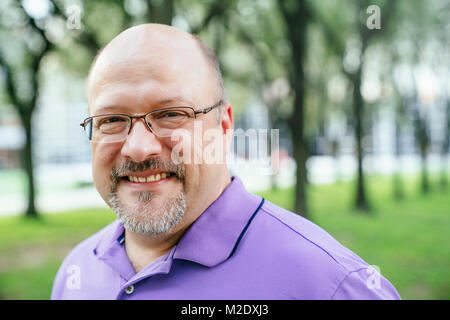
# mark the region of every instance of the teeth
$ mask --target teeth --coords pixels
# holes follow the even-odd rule
[[[158,181],[165,178],[170,176],[170,173],[166,172],[160,174],[159,173],[155,175],[151,175],[147,177],[140,177],[132,176],[128,176],[129,180],[133,182],[141,182],[139,183],[149,182]]]

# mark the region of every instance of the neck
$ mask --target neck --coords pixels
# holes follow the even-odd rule
[[[181,236],[181,234],[165,235],[144,235],[133,232],[126,229],[125,232],[125,248],[130,261],[135,271],[138,272],[153,261],[169,252],[171,249],[177,242]]]
[[[158,254],[162,255],[168,252],[177,242],[180,236],[181,235],[176,234],[172,235],[146,235],[140,234],[127,230],[125,230],[126,243],[138,247],[152,251]]]
[[[139,234],[126,229],[125,232],[125,246],[127,254],[136,273],[141,270],[153,261],[167,253],[176,245],[182,236],[194,221],[206,210],[209,205],[217,199],[230,183],[231,179],[227,169],[223,176],[215,178],[214,184],[209,191],[209,197],[202,199],[201,205],[197,204],[196,208],[188,206],[184,217],[180,223],[167,233],[159,235],[149,235]],[[217,183],[218,179],[221,183]]]

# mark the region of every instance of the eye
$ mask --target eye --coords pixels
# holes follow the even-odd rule
[[[163,117],[176,117],[181,115],[183,115],[177,112],[168,112],[164,114]]]
[[[105,116],[103,117],[99,117],[97,120],[97,127],[103,126],[106,125],[110,125],[119,123],[128,121],[123,117],[119,116]]]
[[[160,119],[165,118],[172,118],[183,117],[187,117],[189,116],[186,112],[178,110],[169,110],[160,113],[156,115],[156,118]]]
[[[113,123],[117,122],[126,121],[123,117],[117,116],[113,116],[109,117],[102,119],[101,124],[108,123]]]
[[[101,116],[97,118],[94,118],[95,122],[94,123],[94,128],[99,129],[103,131],[115,129],[125,127],[128,123],[128,118],[118,115],[104,115],[106,116]]]

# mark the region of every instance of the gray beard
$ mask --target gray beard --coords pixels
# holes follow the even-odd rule
[[[186,199],[184,193],[180,191],[177,195],[164,203],[162,207],[156,208],[150,204],[153,196],[153,192],[139,192],[137,201],[131,205],[122,203],[116,193],[112,192],[109,199],[110,205],[112,209],[117,215],[127,230],[144,235],[157,235],[169,232],[184,216],[186,208]]]
[[[185,180],[185,173],[183,165],[176,165],[169,161],[165,161],[157,158],[151,158],[140,163],[128,162],[124,163],[111,171],[111,189],[109,199],[109,203],[112,209],[117,215],[124,225],[126,229],[139,234],[148,235],[156,235],[166,233],[182,219],[186,210],[186,200],[185,193],[186,189]],[[168,200],[160,207],[156,207],[150,203],[155,194],[151,191],[143,192],[136,192],[137,198],[132,204],[125,204],[121,202],[117,194],[117,190],[121,175],[130,172],[141,172],[150,169],[161,169],[175,173],[176,177],[183,183],[183,190]]]

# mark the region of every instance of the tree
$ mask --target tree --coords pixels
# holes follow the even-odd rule
[[[306,162],[308,155],[308,149],[304,134],[305,120],[304,122],[305,106],[305,78],[304,65],[307,53],[307,29],[312,19],[309,1],[304,0],[294,1],[279,0],[278,2],[282,16],[286,22],[287,36],[292,48],[292,68],[289,77],[290,84],[294,92],[294,106],[292,115],[288,120],[288,124],[291,130],[293,149],[293,155],[297,165],[295,195],[295,212],[307,217],[306,189],[307,175],[306,168]]]
[[[25,37],[36,37],[39,44],[33,50],[25,51],[23,59],[20,66],[10,62],[5,56],[3,51],[0,51],[0,64],[3,70],[5,76],[6,90],[9,100],[17,112],[25,130],[25,144],[22,153],[22,166],[26,173],[28,190],[28,203],[26,211],[26,216],[36,218],[38,215],[35,204],[35,189],[32,140],[33,136],[32,131],[32,116],[36,106],[40,87],[39,84],[39,71],[41,63],[46,54],[51,50],[53,45],[47,38],[43,29],[38,26],[36,20],[28,14],[20,2],[18,0],[14,9],[27,16],[27,23],[24,29],[18,31],[18,33]],[[17,78],[19,68],[23,68],[28,75],[29,79],[29,94],[24,95],[19,92],[16,85],[19,80]]]
[[[435,98],[426,98],[427,92],[423,91],[423,80],[418,72],[418,67],[433,69],[435,76],[441,74],[443,79],[448,78],[448,69],[442,68],[448,60],[445,40],[446,32],[441,30],[445,22],[445,13],[448,17],[448,4],[443,1],[434,2],[431,6],[420,1],[402,2],[399,6],[399,19],[397,40],[403,40],[403,46],[410,49],[402,51],[400,62],[407,66],[409,80],[402,98],[405,103],[405,109],[410,118],[414,133],[416,145],[421,161],[421,172],[420,189],[422,193],[429,193],[430,187],[427,160],[429,151],[432,147],[431,133],[432,125],[430,119],[430,109],[435,102]],[[448,137],[444,137],[441,141],[443,149]],[[446,122],[445,116],[441,119]],[[443,14],[435,14],[440,11]],[[402,42],[396,40],[396,44]]]
[[[5,46],[0,51],[0,65],[4,75],[6,92],[9,100],[19,116],[25,131],[25,143],[22,153],[22,167],[26,173],[28,203],[25,215],[29,217],[38,218],[38,213],[35,203],[35,197],[36,191],[34,174],[33,151],[33,133],[32,118],[37,105],[39,95],[40,83],[39,74],[42,61],[49,52],[59,50],[60,55],[65,53],[52,42],[48,35],[45,19],[53,18],[68,19],[61,3],[53,0],[46,17],[37,19],[28,12],[21,1],[17,0],[8,6],[8,12],[19,12],[19,17],[27,17],[20,21],[14,21],[8,25],[0,25],[9,35],[15,34],[21,36],[15,41],[20,41],[19,45],[23,50],[22,54],[23,59],[18,62],[5,55]],[[151,22],[171,23],[173,16],[173,1],[167,1],[158,3],[149,1],[150,8],[148,18]],[[86,28],[73,38],[76,43],[84,47],[94,56],[101,47],[96,28]],[[116,1],[112,3],[108,1],[107,5],[117,4],[125,18],[122,19],[126,25],[122,28],[129,26],[133,21],[132,17],[124,9],[122,1]],[[24,80],[29,85],[29,93],[23,94],[19,88]],[[23,74],[28,75],[27,79],[19,78]],[[87,14],[92,13],[87,3]],[[26,25],[21,25],[24,20]]]
[[[447,65],[450,57],[448,48],[449,34],[445,30],[449,31],[450,5],[448,2],[442,2],[441,6],[438,10],[441,12],[434,27],[437,29],[435,33],[441,46],[440,48],[441,54],[439,54],[439,59],[437,59],[437,64],[435,70],[441,70],[443,80],[441,83],[444,91],[443,98],[445,105],[445,127],[444,136],[441,147],[441,163],[440,186],[443,191],[447,190],[449,184],[448,179],[448,173],[450,168],[447,166],[450,149],[450,100],[449,87],[450,67]],[[441,63],[448,66],[443,68],[438,65]],[[441,32],[441,26],[444,26],[444,32]]]
[[[395,11],[396,1],[383,2],[379,14],[383,22],[381,30],[373,29],[369,29],[363,16],[367,18],[366,11],[369,7],[369,1],[355,1],[349,6],[344,8],[344,12],[342,17],[331,14],[331,18],[324,17],[324,10],[319,11],[321,25],[328,42],[334,50],[336,55],[342,58],[342,72],[352,84],[353,88],[352,95],[352,102],[353,110],[351,117],[355,132],[356,153],[357,163],[357,171],[356,208],[362,211],[369,211],[370,207],[367,197],[363,166],[364,151],[363,142],[363,138],[366,133],[364,129],[365,110],[364,106],[365,104],[361,93],[365,58],[366,51],[372,42],[383,35],[388,34],[391,17]],[[347,54],[352,54],[350,68],[345,63]],[[356,42],[353,46],[349,48],[348,39],[354,40]],[[354,13],[349,15],[345,11],[347,8]]]

